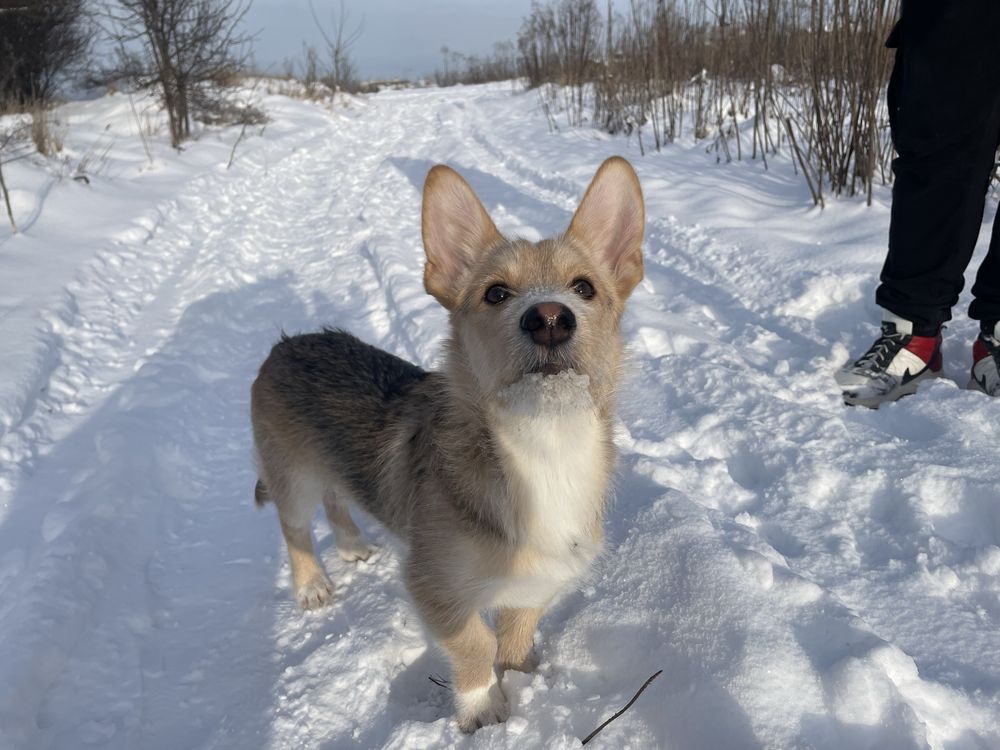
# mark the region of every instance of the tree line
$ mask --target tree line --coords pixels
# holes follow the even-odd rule
[[[444,67],[433,75],[438,85],[522,78],[537,91],[552,128],[587,124],[636,138],[641,149],[660,149],[686,132],[703,141],[719,160],[760,159],[766,166],[769,155],[789,153],[819,205],[827,193],[871,196],[873,185],[889,180],[891,152],[883,93],[891,67],[891,53],[883,45],[898,12],[898,0],[627,0],[535,0],[514,42],[498,43],[490,56],[469,56],[443,47]],[[224,89],[248,64],[251,40],[240,28],[250,0],[0,0],[0,111],[35,111],[44,154],[44,109],[62,77],[84,65],[98,36],[114,51],[114,62],[88,74],[91,78],[126,81],[137,87],[152,86],[161,97],[174,147],[190,137],[193,118],[209,122],[247,122],[263,115],[231,103]],[[358,82],[350,51],[364,23],[352,24],[343,2],[326,22],[311,10],[326,49],[305,46],[301,77],[334,90],[357,90]]]

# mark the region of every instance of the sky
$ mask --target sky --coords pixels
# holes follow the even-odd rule
[[[352,57],[363,79],[400,77],[414,79],[429,75],[443,67],[442,46],[466,54],[489,55],[495,42],[514,41],[522,19],[530,12],[531,0],[365,0],[345,0],[351,30],[363,21],[363,33],[352,50]],[[302,58],[303,41],[321,47],[323,43],[310,13],[308,0],[254,0],[245,20],[247,30],[257,35],[254,47],[257,67],[277,73],[284,72],[284,59],[291,58],[298,63]],[[317,14],[325,22],[328,33],[339,8],[339,0],[312,0]]]

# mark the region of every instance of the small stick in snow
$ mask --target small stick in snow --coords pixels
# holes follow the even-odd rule
[[[451,690],[449,682],[445,679],[437,675],[429,675],[428,678],[431,682],[447,690]]]
[[[661,669],[649,677],[623,708],[618,711],[595,729],[581,741],[581,745],[586,745],[601,731],[607,726],[627,711],[654,680],[664,671]],[[433,683],[446,690],[451,690],[449,681],[435,674],[428,675],[428,679]]]
[[[649,677],[625,706],[613,715],[594,730],[585,738],[580,743],[585,746],[590,741],[609,724],[618,718],[628,710],[648,686],[664,671],[661,669]]]

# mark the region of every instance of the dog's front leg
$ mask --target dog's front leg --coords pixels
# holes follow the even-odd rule
[[[544,608],[501,608],[497,616],[497,632],[498,646],[497,659],[501,670],[512,669],[523,672],[532,672],[538,666],[538,658],[532,651],[534,631],[543,612]]]
[[[497,638],[478,613],[474,613],[471,617],[454,627],[448,635],[439,639],[451,663],[458,725],[463,731],[472,732],[485,725],[506,721],[509,715],[509,705],[498,683],[494,668],[497,652]]]
[[[329,605],[333,598],[333,586],[316,557],[313,546],[311,532],[308,526],[301,528],[286,524],[282,518],[281,527],[287,546],[291,570],[294,594],[302,609],[310,610]]]

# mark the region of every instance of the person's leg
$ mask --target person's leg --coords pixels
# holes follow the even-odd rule
[[[969,310],[970,317],[981,322],[991,335],[995,335],[995,325],[1000,319],[1000,211],[993,221],[991,241],[987,255],[979,269],[972,291],[974,298]]]
[[[973,290],[974,300],[970,307],[970,317],[980,321],[980,332],[973,346],[973,361],[969,387],[977,389],[991,396],[1000,397],[1000,213],[994,219],[990,246],[986,257],[979,269]]]
[[[996,51],[996,40],[1000,34],[1000,4],[992,0],[938,0],[934,2],[904,2],[896,60],[889,89],[889,107],[893,139],[898,155],[892,166],[895,174],[888,251],[875,299],[882,308],[912,323],[912,334],[930,337],[947,320],[963,286],[964,276],[981,226],[985,202],[985,188],[994,163],[997,133],[1000,128],[1000,56]]]

